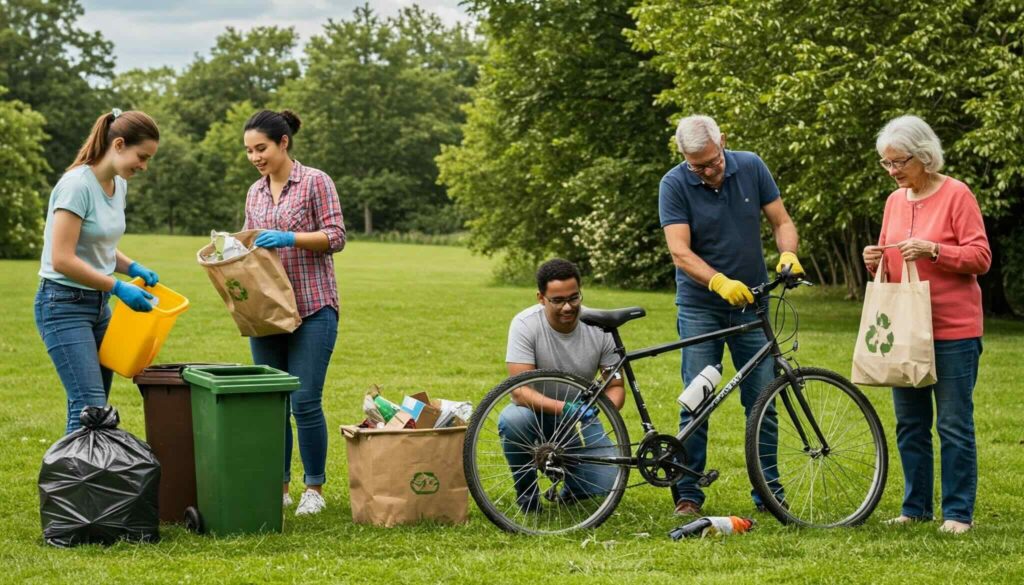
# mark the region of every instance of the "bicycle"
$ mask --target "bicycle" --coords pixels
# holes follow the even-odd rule
[[[627,353],[618,329],[627,322],[647,315],[640,306],[606,311],[585,309],[579,319],[612,334],[619,361],[593,382],[556,370],[531,370],[504,380],[484,397],[469,421],[464,446],[464,470],[470,492],[484,516],[505,531],[535,534],[552,534],[597,527],[615,511],[627,486],[630,469],[637,469],[646,484],[669,487],[685,475],[695,476],[700,486],[711,485],[720,473],[714,469],[701,473],[687,466],[683,444],[760,362],[773,359],[777,377],[761,391],[746,423],[745,454],[748,477],[768,511],[782,523],[816,527],[855,526],[865,521],[880,501],[887,477],[888,453],[883,429],[875,410],[860,390],[843,376],[823,368],[793,366],[782,351],[769,319],[768,296],[778,300],[775,318],[788,306],[798,320],[791,337],[795,337],[799,318],[785,297],[786,290],[810,283],[785,271],[775,280],[752,288],[756,321]],[[675,435],[660,434],[651,421],[630,362],[762,328],[768,341],[728,382],[700,405],[689,424]],[[534,414],[533,441],[499,429],[505,409],[514,415],[526,409],[513,401],[513,391],[524,386],[561,400],[576,400],[582,405],[567,415]],[[633,445],[623,418],[603,392],[612,379],[624,374],[641,421],[643,439]],[[768,294],[782,284],[779,296]],[[528,487],[517,491],[516,482]],[[778,441],[769,440],[773,431]]]

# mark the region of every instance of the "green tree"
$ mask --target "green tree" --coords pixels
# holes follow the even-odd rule
[[[203,232],[198,226],[206,223],[208,215],[205,203],[207,188],[205,169],[200,166],[194,142],[179,134],[162,132],[159,149],[145,173],[138,175],[130,184],[126,213],[127,227],[130,232],[153,232],[196,234]]]
[[[200,233],[205,233],[212,229],[231,231],[241,229],[244,221],[244,204],[248,189],[259,177],[259,173],[248,160],[243,141],[243,129],[246,121],[257,110],[250,102],[244,101],[231,106],[223,120],[214,123],[199,146],[200,161],[210,178],[209,182],[210,188],[205,204],[209,212],[208,221]],[[302,154],[300,141],[296,153]]]
[[[177,82],[178,114],[183,122],[185,130],[194,140],[202,140],[211,124],[223,119],[231,105],[244,100],[250,101],[256,109],[264,108],[273,97],[275,92],[287,82],[300,76],[299,62],[292,55],[297,42],[297,34],[293,28],[269,27],[254,27],[246,33],[229,27],[217,38],[208,58],[197,56],[191,65],[182,73]]]
[[[44,224],[44,211],[40,193],[46,189],[45,174],[50,170],[44,157],[44,117],[19,101],[0,101],[0,190],[0,258],[37,258],[40,253]],[[4,96],[6,89],[0,85],[0,97]]]
[[[49,138],[44,146],[50,174],[49,178],[53,183],[71,161],[98,115],[118,104],[111,103],[109,91],[92,86],[90,81],[110,79],[113,67],[112,46],[100,33],[83,31],[76,26],[77,19],[82,16],[83,10],[78,0],[6,0],[0,3],[0,84],[10,89],[4,99],[23,101],[46,118],[45,131]]]
[[[669,283],[672,271],[657,216],[658,182],[674,163],[667,145],[672,132],[666,121],[669,110],[651,103],[654,95],[669,87],[670,78],[649,66],[650,54],[635,51],[622,33],[634,25],[627,11],[632,2],[603,0],[526,2],[468,1],[470,11],[480,16],[489,47],[460,146],[447,147],[440,159],[442,181],[469,218],[472,247],[486,254],[505,251],[506,271],[513,275],[529,272],[544,258],[556,254],[575,260],[600,280],[619,285],[651,287]]]
[[[701,112],[715,116],[735,147],[759,152],[774,172],[802,236],[802,253],[822,280],[846,286],[851,297],[860,295],[865,276],[859,250],[877,238],[885,197],[894,188],[891,179],[878,169],[874,137],[888,119],[911,112],[929,121],[945,144],[948,174],[965,181],[976,194],[988,224],[995,255],[993,270],[983,281],[987,308],[1001,313],[1009,309],[1002,294],[1003,279],[1017,272],[1004,263],[1014,256],[1001,250],[1007,244],[1017,249],[1012,230],[1024,206],[1024,117],[1023,5],[1007,0],[959,0],[937,4],[915,0],[890,5],[864,1],[816,3],[813,10],[802,4],[783,1],[712,3],[695,10],[682,10],[671,0],[646,0],[632,11],[639,25],[632,37],[636,48],[658,52],[654,65],[675,79],[674,87],[659,94],[659,100],[682,114]]]
[[[306,162],[324,170],[335,179],[344,209],[359,212],[346,216],[349,224],[368,233],[376,229],[421,229],[431,231],[449,231],[457,225],[445,225],[447,199],[444,189],[438,185],[435,158],[442,144],[456,144],[461,138],[459,126],[464,117],[459,106],[468,100],[467,86],[476,76],[471,57],[479,51],[463,24],[447,28],[438,18],[416,7],[403,9],[396,18],[381,18],[366,5],[356,9],[351,20],[328,21],[322,34],[311,39],[306,49],[306,75],[283,90],[276,104],[295,109],[303,118],[304,128],[296,139]]]

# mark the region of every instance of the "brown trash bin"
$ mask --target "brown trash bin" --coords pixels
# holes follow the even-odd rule
[[[161,477],[159,487],[159,517],[161,521],[183,523],[185,508],[197,506],[196,482],[190,384],[182,379],[181,372],[185,367],[204,364],[161,364],[147,368],[133,378],[142,395],[144,406],[146,441],[153,450],[161,466]]]

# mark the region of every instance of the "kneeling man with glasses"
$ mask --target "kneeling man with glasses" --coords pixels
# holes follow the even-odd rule
[[[553,259],[541,265],[537,273],[537,304],[522,311],[513,318],[509,331],[506,360],[509,376],[537,369],[553,369],[574,374],[586,380],[592,380],[597,373],[617,363],[612,336],[599,328],[579,322],[582,305],[581,276],[575,264],[562,259]],[[566,479],[554,493],[539,493],[537,471],[531,447],[551,439],[560,422],[583,406],[578,400],[578,390],[566,387],[537,390],[524,386],[512,393],[515,404],[509,405],[501,412],[498,425],[505,457],[511,469],[519,507],[526,513],[541,510],[542,500],[571,502],[607,493],[615,480],[616,467],[583,463],[566,471]],[[587,454],[613,456],[617,453],[598,417],[596,408],[590,407],[582,417],[569,448],[585,449]],[[618,410],[622,408],[625,396],[623,380],[618,379],[611,382],[604,392]]]

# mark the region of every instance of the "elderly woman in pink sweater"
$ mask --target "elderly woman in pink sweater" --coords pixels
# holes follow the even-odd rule
[[[976,277],[989,271],[991,254],[981,212],[975,197],[965,183],[942,174],[943,154],[940,141],[928,124],[916,116],[903,116],[890,121],[879,134],[876,145],[881,165],[900,187],[887,198],[878,245],[865,247],[862,258],[872,273],[883,260],[892,281],[901,279],[903,260],[915,262],[921,279],[930,281],[937,382],[925,388],[893,388],[897,438],[905,484],[901,515],[889,521],[893,525],[933,519],[933,456],[931,427],[935,419],[940,442],[942,531],[961,535],[972,527],[977,483],[977,458],[972,398],[982,349],[983,317],[981,291]]]

